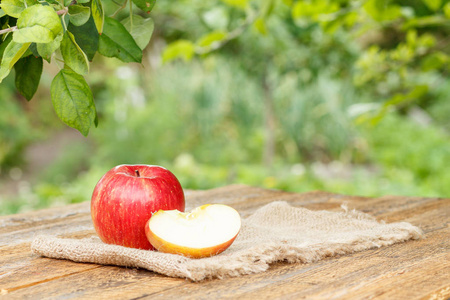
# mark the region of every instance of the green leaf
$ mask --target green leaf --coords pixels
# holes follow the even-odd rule
[[[8,35],[2,43],[0,43],[0,63],[1,63],[3,55],[4,52],[9,43],[12,41],[12,35]]]
[[[0,18],[6,15],[6,14],[1,8],[0,11]]]
[[[13,33],[13,40],[18,43],[29,43],[33,42],[40,43],[51,43],[63,30],[59,16],[57,14],[53,8],[49,6],[38,5],[34,5],[29,7],[23,11],[17,21],[18,30]]]
[[[84,75],[88,74],[89,70],[89,63],[88,58],[76,42],[74,36],[69,32],[67,30],[61,43],[61,53],[64,60],[64,63],[74,71],[79,74]]]
[[[439,10],[442,4],[442,0],[422,0],[424,3],[430,10],[435,11]]]
[[[38,4],[40,4],[38,3],[45,5],[45,6],[49,5],[53,5],[55,9],[59,8],[63,8],[62,7],[61,3],[57,0],[49,0],[41,1],[43,0],[39,0],[35,3]],[[28,8],[28,5],[27,6]]]
[[[384,103],[384,107],[387,108],[391,106],[400,104],[409,101],[413,101],[418,99],[423,96],[427,93],[429,89],[428,85],[417,85],[408,93],[398,93],[394,95],[394,96]]]
[[[44,2],[47,2],[49,4],[55,5],[55,9],[57,7],[61,7],[61,3],[56,0],[47,0]]]
[[[37,44],[35,43],[31,43],[27,51],[31,51],[32,55],[34,55],[36,57],[40,57],[40,55],[37,50]]]
[[[227,33],[223,31],[214,31],[212,32],[207,34],[202,37],[198,40],[197,44],[202,47],[206,47],[210,46],[215,43],[219,42],[223,40],[227,37]]]
[[[264,19],[271,15],[275,6],[275,1],[273,0],[265,0],[260,10],[260,17]]]
[[[52,54],[60,47],[61,42],[63,38],[63,34],[61,32],[52,42],[48,43],[37,43],[36,46],[36,50],[40,56],[46,60],[46,61],[50,62]]]
[[[73,24],[69,24],[68,29],[74,36],[76,42],[86,55],[89,61],[92,61],[98,49],[99,41],[99,36],[92,15],[89,20],[84,24],[80,26],[74,26]]]
[[[262,18],[257,18],[255,22],[254,23],[254,27],[259,33],[263,35],[267,35],[268,32],[266,24],[264,19]]]
[[[156,2],[156,0],[132,0],[132,1],[136,6],[142,10],[147,13],[150,13],[154,6]]]
[[[193,56],[195,52],[195,48],[193,43],[191,41],[187,40],[178,40],[168,45],[166,49],[164,51],[162,55],[163,64],[164,63],[168,62],[177,58],[181,58],[185,60],[185,61],[189,61]]]
[[[98,52],[103,55],[107,57],[115,57],[125,62],[141,62],[142,58],[142,51],[133,38],[123,25],[118,21],[112,18],[106,17],[104,25],[104,33],[100,36]]]
[[[38,88],[43,68],[43,59],[39,57],[37,58],[32,55],[19,59],[15,65],[15,85],[17,89],[27,100],[31,100]]]
[[[446,3],[443,9],[444,11],[444,13],[447,19],[450,19],[450,2]]]
[[[78,5],[70,5],[68,9],[69,14],[70,18],[70,23],[71,23],[76,26],[80,26],[84,24],[89,20],[91,13],[91,11],[89,7]]]
[[[294,19],[298,19],[304,16],[308,16],[309,14],[309,7],[310,5],[311,4],[300,1],[299,1],[294,4],[294,5],[291,12],[293,20]]]
[[[433,15],[427,16],[414,18],[407,21],[403,24],[402,29],[405,30],[412,28],[418,28],[432,26],[445,26],[448,22],[444,16],[435,14],[437,15]]]
[[[4,78],[6,78],[15,64],[22,56],[27,50],[30,44],[31,43],[20,44],[22,43],[17,43],[12,40],[6,47],[3,54],[0,66],[0,84]]]
[[[104,22],[105,18],[103,9],[102,4],[100,0],[92,0],[91,7],[92,16],[98,33],[101,35],[103,32]]]
[[[27,1],[21,0],[2,0],[1,3],[1,9],[2,9],[4,13],[15,18],[19,18],[20,15],[27,7],[37,3],[37,1],[35,0],[25,0]],[[1,13],[0,16],[1,18]]]
[[[426,56],[421,63],[421,67],[424,72],[436,70],[441,68],[447,66],[450,61],[450,57],[446,54],[442,52],[436,52]]]
[[[31,46],[31,43],[30,46],[28,48],[22,56],[22,58],[32,55],[33,55],[33,53],[31,49],[30,50]]]
[[[426,85],[417,85],[408,93],[400,93],[394,94],[391,98],[384,102],[381,108],[376,115],[371,118],[372,125],[376,125],[387,113],[391,107],[410,102],[417,100],[425,95],[429,91],[429,87]],[[359,123],[364,120],[364,117],[356,121]]]
[[[376,21],[386,21],[393,20],[401,16],[402,12],[401,11],[401,7],[397,5],[389,4],[390,1],[382,0],[368,0],[363,6],[364,10]]]
[[[125,28],[128,30],[138,46],[143,50],[147,46],[150,41],[154,28],[154,21],[150,18],[144,18],[138,15],[133,15],[132,18],[129,17],[121,21]]]
[[[242,10],[245,10],[248,6],[248,0],[223,0],[221,1],[228,5],[234,7],[238,8]]]
[[[316,21],[320,21],[326,18],[326,14],[331,14],[339,10],[339,5],[335,2],[327,0],[314,0],[310,2],[308,1],[299,1],[294,4],[292,10],[292,17],[295,19],[305,18],[310,19]],[[267,11],[268,13],[260,15],[264,18],[269,15],[273,9],[273,3],[269,3],[264,7],[269,7],[261,12]],[[300,20],[296,20],[297,22]]]
[[[51,96],[54,108],[59,118],[69,126],[78,130],[85,136],[87,136],[90,128],[95,121],[97,115],[92,93],[84,78],[80,75],[69,69],[62,69],[54,78],[51,84]]]

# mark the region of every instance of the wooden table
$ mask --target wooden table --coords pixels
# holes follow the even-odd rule
[[[39,257],[30,252],[30,243],[36,235],[44,233],[65,237],[86,237],[95,235],[91,221],[89,202],[21,214],[0,217],[0,298],[5,299],[59,299],[63,298],[102,299],[217,299],[228,298],[251,299],[413,299],[448,299],[450,295],[450,199],[387,196],[379,198],[369,198],[339,195],[322,192],[312,192],[300,194],[269,190],[240,185],[234,185],[206,191],[186,192],[187,202],[208,199],[212,202],[219,199],[239,210],[243,217],[247,216],[257,208],[274,200],[285,200],[293,205],[315,210],[339,210],[342,203],[347,202],[349,207],[368,213],[385,222],[406,221],[420,227],[425,233],[424,239],[332,258],[309,264],[297,264],[277,263],[264,273],[220,280],[212,280],[194,283],[184,279],[167,277],[144,270],[74,262]]]

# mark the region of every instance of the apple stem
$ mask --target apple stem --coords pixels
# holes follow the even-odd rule
[[[140,177],[140,175],[139,170],[135,170],[136,176],[139,177]]]

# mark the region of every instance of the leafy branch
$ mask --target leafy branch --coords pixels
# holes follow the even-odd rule
[[[0,4],[0,26],[4,29],[0,29],[0,84],[15,68],[15,84],[18,91],[28,100],[32,99],[38,87],[43,69],[43,60],[52,63],[52,59],[63,62],[61,69],[52,81],[50,90],[53,106],[59,118],[68,125],[78,130],[86,136],[93,125],[97,126],[98,120],[93,95],[84,77],[89,73],[89,65],[97,53],[106,57],[114,57],[125,62],[141,62],[143,50],[149,42],[153,31],[153,22],[149,17],[133,16],[130,8],[130,17],[120,22],[112,17],[105,16],[101,0],[47,0],[39,2],[35,0],[2,0]],[[156,0],[133,0],[129,2],[149,14],[152,9]],[[56,52],[60,54],[56,60],[55,56]]]
[[[203,37],[199,41],[199,45],[195,49],[195,53],[198,55],[203,55],[212,52],[221,48],[230,41],[235,39],[242,35],[249,27],[253,25],[260,15],[249,9],[246,19],[242,23],[242,24],[231,31],[225,34],[221,35],[213,32]]]
[[[253,26],[257,31],[263,35],[267,34],[265,22],[272,12],[275,2],[274,0],[265,0],[260,2],[260,5],[258,9],[254,8],[245,1],[230,1],[236,6],[245,11],[245,19],[235,28],[227,32],[225,31],[213,31],[201,37],[194,43],[187,40],[179,40],[169,45],[165,50],[163,54],[163,62],[167,62],[179,58],[183,58],[185,61],[190,59],[195,55],[204,55],[215,51],[221,48],[231,41],[238,38],[249,28]]]

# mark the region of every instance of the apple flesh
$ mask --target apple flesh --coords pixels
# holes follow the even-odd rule
[[[91,214],[95,230],[103,242],[128,247],[142,249],[153,249],[145,234],[145,224],[157,210],[177,210],[184,211],[185,205],[184,192],[177,178],[168,170],[160,166],[144,165],[119,165],[107,172],[100,180],[94,189],[91,201]]]
[[[199,207],[188,213],[184,213],[177,210],[160,210],[153,215],[148,221],[145,227],[146,236],[151,244],[159,251],[167,253],[178,254],[193,258],[199,258],[211,256],[221,253],[231,245],[239,233],[241,226],[241,221],[239,213],[234,209],[229,206],[220,204],[208,204]]]

